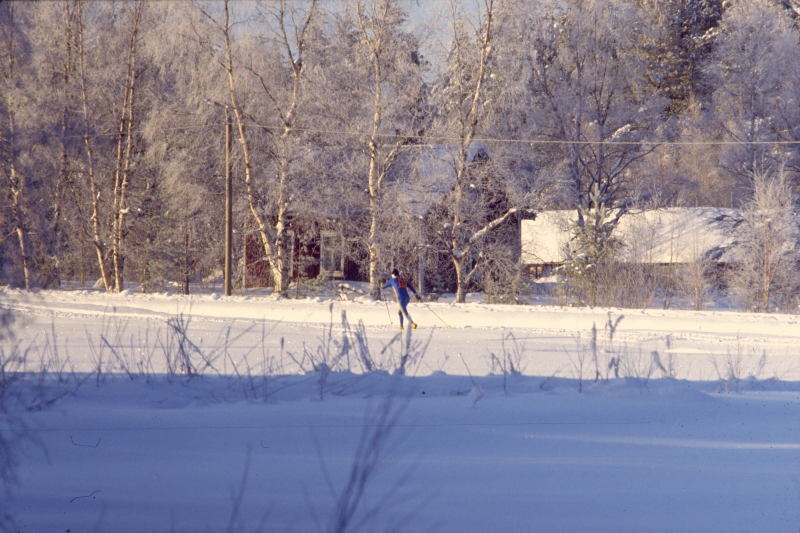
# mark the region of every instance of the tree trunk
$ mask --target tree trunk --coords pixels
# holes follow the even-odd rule
[[[83,135],[87,161],[87,171],[91,194],[92,212],[90,219],[92,242],[96,253],[97,261],[104,287],[107,292],[111,292],[111,283],[109,270],[106,264],[105,251],[101,221],[101,195],[96,178],[94,166],[94,156],[90,138],[88,91],[86,85],[85,63],[83,31],[82,2],[79,0],[77,5],[78,11],[77,17],[78,23],[78,43],[79,65],[81,81],[81,93],[83,108],[83,114],[84,130]]]
[[[376,247],[370,245],[369,250],[369,271],[370,297],[374,300],[381,300],[381,295],[380,297],[382,283],[381,282],[381,268],[380,268],[378,251]]]
[[[290,278],[288,270],[288,262],[287,252],[289,248],[287,241],[289,221],[288,217],[290,168],[291,146],[290,137],[293,129],[286,124],[281,139],[281,154],[279,166],[278,203],[277,221],[275,227],[275,251],[271,266],[273,278],[273,291],[285,297],[288,293]]]
[[[373,44],[372,48],[374,95],[373,96],[373,115],[372,132],[369,144],[370,158],[368,172],[368,186],[370,217],[370,229],[368,243],[369,257],[370,293],[373,300],[378,300],[380,296],[380,275],[379,268],[380,246],[377,241],[379,217],[379,196],[382,192],[382,176],[378,176],[378,168],[379,148],[377,144],[377,140],[382,120],[382,81],[380,59],[382,49],[381,40],[379,37]],[[362,31],[369,40],[369,34],[363,28],[363,17],[359,11],[359,22],[362,26]],[[389,9],[388,1],[384,6],[384,10]],[[359,1],[356,8],[360,11],[361,5]]]
[[[288,241],[289,236],[287,229],[288,216],[285,208],[280,208],[278,215],[278,222],[275,229],[276,236],[275,243],[275,254],[274,259],[271,263],[273,279],[273,289],[275,293],[284,296],[288,295],[290,276],[288,269],[289,263],[287,253],[290,248]]]
[[[369,267],[369,273],[370,295],[373,300],[380,300],[381,275],[380,262],[380,251],[378,243],[377,245],[378,215],[377,211],[378,209],[377,202],[374,197],[370,197],[370,229],[368,237]]]
[[[28,243],[29,238],[25,222],[25,215],[23,206],[25,194],[25,184],[24,177],[20,175],[17,169],[17,150],[15,105],[6,94],[4,105],[7,114],[8,128],[8,139],[9,167],[5,172],[9,180],[10,198],[10,205],[15,233],[17,234],[21,257],[25,288],[29,290],[32,286],[32,276]],[[7,40],[7,55],[4,59],[7,64],[7,72],[5,78],[9,85],[15,84],[16,53],[14,39],[14,31],[16,23],[14,16],[14,5],[10,4],[8,10],[9,30],[4,36]]]
[[[54,281],[59,285],[61,284],[61,277],[59,265],[59,257],[62,247],[60,219],[62,215],[62,191],[70,182],[69,159],[67,145],[70,113],[68,88],[73,69],[73,50],[72,46],[74,17],[75,13],[74,6],[66,3],[64,7],[64,58],[62,64],[62,95],[60,154],[58,180],[54,189],[54,205],[50,230],[48,251],[53,264],[53,269],[49,274],[47,282]]]
[[[20,249],[25,288],[29,290],[32,288],[32,276],[28,243],[28,236],[25,224],[22,206],[23,186],[15,170],[15,166],[12,160],[10,176],[12,184],[11,188],[12,194],[12,210],[16,232]]]
[[[134,16],[129,43],[126,79],[126,86],[119,126],[119,131],[117,149],[117,163],[115,175],[114,202],[114,215],[112,245],[112,254],[115,278],[115,291],[120,292],[124,290],[124,261],[125,216],[128,211],[127,200],[127,192],[130,181],[130,172],[132,159],[133,139],[132,134],[135,102],[137,45],[139,25],[144,7],[144,3],[140,1],[134,6]]]
[[[466,287],[475,269],[467,274],[467,265],[476,233],[470,233],[468,229],[463,227],[463,214],[472,207],[465,202],[465,196],[469,186],[467,177],[468,153],[480,119],[479,114],[480,101],[483,96],[483,84],[486,78],[487,66],[494,36],[493,19],[493,0],[488,0],[485,11],[485,20],[478,44],[480,48],[477,70],[474,74],[475,86],[467,89],[469,74],[461,56],[464,44],[460,43],[456,44],[456,58],[459,74],[457,82],[459,86],[460,94],[458,105],[459,137],[460,141],[453,200],[451,210],[452,234],[448,243],[450,255],[455,266],[457,278],[456,303],[465,303]],[[470,103],[465,114],[461,109],[468,101]]]
[[[452,256],[453,263],[455,268],[457,280],[456,294],[455,303],[465,303],[466,295],[466,288],[468,281],[468,275],[466,271],[467,269],[468,254],[467,254],[459,258],[455,256]]]
[[[231,26],[230,19],[229,0],[225,0],[223,5],[224,11],[224,25],[221,29],[225,44],[225,68],[229,82],[228,88],[231,104],[237,123],[240,143],[242,147],[245,173],[245,184],[249,207],[252,215],[256,222],[258,234],[261,240],[263,248],[272,268],[273,277],[275,273],[275,266],[277,262],[277,236],[260,210],[261,203],[258,196],[253,178],[251,145],[244,120],[243,112],[238,103],[237,92],[234,73],[234,66],[230,30]]]
[[[25,193],[25,188],[24,179],[18,173],[16,169],[16,136],[14,115],[14,111],[11,107],[7,105],[9,116],[9,137],[11,157],[9,177],[11,196],[11,208],[15,232],[17,234],[21,257],[25,288],[30,290],[33,282],[32,277],[30,257],[30,252],[28,244],[28,233],[26,227],[23,206],[23,201]]]

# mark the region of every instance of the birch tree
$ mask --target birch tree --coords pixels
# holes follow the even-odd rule
[[[103,227],[103,209],[101,205],[102,192],[100,181],[100,177],[97,172],[95,158],[94,131],[91,113],[89,67],[87,67],[88,56],[85,44],[85,34],[86,24],[84,16],[83,3],[79,0],[78,4],[77,27],[77,38],[81,109],[82,115],[82,135],[84,143],[85,157],[83,164],[82,173],[85,182],[88,186],[89,197],[85,199],[84,189],[73,184],[72,189],[73,197],[77,210],[83,219],[88,223],[88,227],[84,227],[84,231],[94,247],[102,283],[106,291],[110,291],[112,286],[109,267],[107,263],[106,242],[105,233]]]
[[[23,170],[21,159],[23,147],[30,139],[23,139],[23,129],[25,125],[19,123],[18,115],[27,104],[28,97],[25,86],[21,80],[27,61],[24,27],[26,23],[19,11],[22,6],[16,3],[7,3],[0,6],[0,106],[0,167],[4,180],[3,186],[9,209],[9,222],[18,244],[20,261],[24,279],[24,288],[31,289],[35,281],[32,260],[32,246],[29,233],[29,178]]]
[[[386,188],[399,157],[407,145],[415,143],[423,118],[423,71],[425,65],[420,52],[417,37],[403,30],[408,16],[402,0],[352,0],[345,4],[346,13],[337,31],[345,49],[340,52],[348,59],[329,66],[329,75],[335,85],[336,105],[331,107],[341,126],[350,131],[363,133],[352,147],[357,165],[351,172],[354,187],[365,192],[369,220],[367,232],[359,231],[367,248],[368,273],[371,297],[378,299],[380,290],[381,272],[386,259],[382,257],[387,220],[392,218],[391,207],[386,200]],[[332,68],[338,68],[339,72],[330,72]]]
[[[226,98],[234,116],[243,160],[245,192],[250,213],[269,263],[275,293],[287,295],[290,279],[291,217],[299,160],[308,155],[307,147],[300,145],[298,139],[303,133],[303,106],[307,81],[309,40],[313,39],[318,12],[316,0],[301,3],[284,0],[277,2],[256,2],[255,18],[251,21],[258,29],[257,34],[241,38],[234,30],[244,22],[238,18],[231,2],[224,0],[219,13],[211,9],[213,4],[197,6],[207,27],[196,32],[201,41],[212,47],[218,40],[222,55],[218,59],[227,77],[228,93]],[[257,116],[260,127],[256,132],[248,126]],[[256,154],[257,137],[263,144],[263,154]],[[257,100],[260,110],[253,105]]]
[[[141,146],[134,148],[140,140],[137,128],[139,118],[137,81],[143,68],[138,64],[142,22],[147,5],[143,0],[136,0],[119,8],[115,6],[78,2],[77,27],[78,67],[84,148],[82,175],[88,187],[89,198],[75,186],[73,190],[76,206],[88,223],[84,230],[94,246],[103,287],[108,291],[124,289],[125,239],[128,232],[127,217],[130,211],[130,192],[136,158],[144,150]]]
[[[778,174],[756,173],[753,179],[753,195],[743,211],[742,221],[736,230],[735,250],[737,262],[729,277],[729,283],[733,292],[745,308],[758,312],[770,312],[779,308],[787,312],[797,305],[800,269],[800,229],[795,215],[796,195],[784,172]]]
[[[122,87],[122,101],[119,107],[118,132],[116,146],[117,155],[115,164],[112,209],[112,255],[115,278],[114,288],[118,293],[124,289],[125,238],[127,232],[126,217],[130,211],[129,198],[129,189],[131,181],[135,139],[133,131],[137,123],[138,115],[135,111],[138,104],[137,80],[141,67],[137,62],[139,55],[140,28],[146,4],[144,0],[133,1],[129,30],[126,63],[126,70]]]
[[[487,151],[475,142],[486,128],[488,111],[485,105],[488,81],[492,76],[492,61],[497,39],[496,17],[498,8],[496,0],[488,0],[481,4],[482,10],[477,19],[472,18],[465,7],[451,1],[449,10],[450,42],[447,70],[434,99],[437,106],[437,135],[442,135],[449,145],[446,158],[453,177],[441,176],[444,183],[452,183],[432,221],[437,225],[431,236],[437,240],[431,245],[439,253],[444,254],[452,262],[456,277],[456,302],[465,303],[467,289],[481,266],[481,248],[494,231],[516,215],[519,206],[511,204],[495,211],[490,200],[482,192],[498,193],[498,183],[481,183],[480,171],[476,166],[471,173],[470,166],[479,151],[488,156]],[[488,174],[483,174],[484,179],[491,179]]]
[[[30,205],[29,231],[31,247],[31,264],[38,285],[45,287],[58,284],[65,263],[63,259],[68,252],[70,238],[74,236],[72,221],[65,202],[65,194],[71,174],[77,141],[74,137],[75,108],[71,93],[74,71],[74,32],[75,2],[53,2],[44,4],[20,4],[16,7],[28,22],[24,27],[25,45],[21,65],[25,65],[19,87],[25,95],[25,105],[17,110],[17,123],[23,125],[25,139],[20,145],[20,155],[26,163],[23,172],[27,177]]]

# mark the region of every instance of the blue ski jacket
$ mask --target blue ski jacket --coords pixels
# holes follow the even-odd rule
[[[387,281],[387,283],[380,288],[382,289],[386,289],[391,287],[395,292],[398,302],[402,305],[409,303],[410,298],[408,290],[416,294],[416,291],[412,285],[404,278],[392,278]]]

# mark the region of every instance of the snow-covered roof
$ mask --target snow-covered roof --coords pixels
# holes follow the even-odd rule
[[[624,243],[620,261],[653,264],[689,263],[700,257],[708,257],[717,262],[731,262],[729,248],[733,241],[733,227],[740,215],[740,211],[735,209],[702,207],[698,208],[670,208],[640,212],[632,212],[623,216],[613,234]],[[563,262],[570,242],[572,224],[577,220],[577,212],[573,210],[539,212],[535,220],[523,220],[521,228],[522,260],[524,264],[543,264]]]

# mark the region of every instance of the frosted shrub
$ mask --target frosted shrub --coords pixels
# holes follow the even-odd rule
[[[520,304],[521,285],[517,261],[506,250],[492,250],[484,260],[483,272],[482,277],[485,303],[494,304]]]
[[[780,309],[786,311],[796,306],[800,284],[798,277],[800,273],[800,230],[794,214],[795,205],[792,187],[782,171],[776,176],[765,173],[755,174],[753,186],[753,199],[744,209],[742,222],[737,229],[737,264],[728,276],[728,282],[732,293],[744,308],[757,312],[769,312]]]
[[[709,257],[699,256],[693,261],[681,266],[677,273],[677,284],[678,292],[690,301],[694,310],[702,310],[705,306],[713,297],[715,285],[714,267],[714,263]]]

